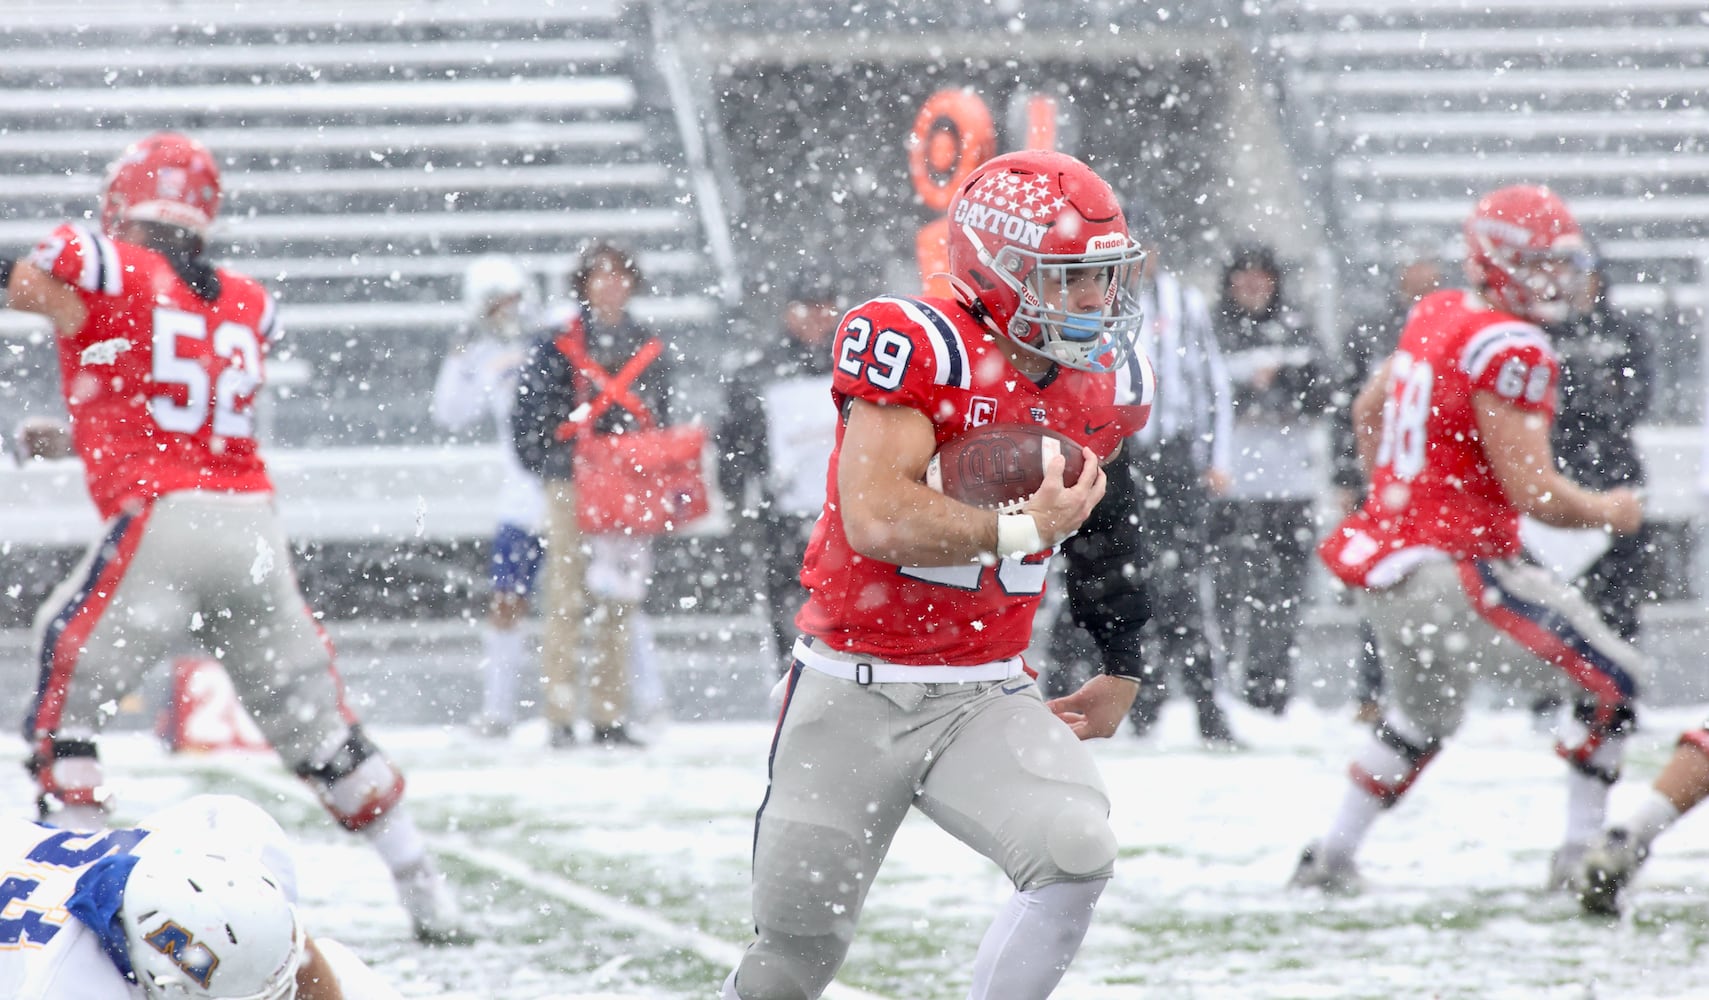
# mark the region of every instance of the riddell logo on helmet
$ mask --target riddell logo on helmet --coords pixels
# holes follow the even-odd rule
[[[1478,234],[1503,243],[1525,245],[1530,243],[1533,235],[1530,230],[1517,224],[1498,219],[1480,217],[1471,220],[1471,227]]]
[[[1041,245],[1047,228],[1044,224],[1033,222],[1018,216],[968,200],[964,200],[956,206],[953,219],[956,224],[966,224],[1015,243],[1020,243],[1036,249]]]
[[[1123,249],[1127,246],[1127,238],[1120,234],[1105,234],[1092,237],[1088,242],[1088,251],[1118,250]]]

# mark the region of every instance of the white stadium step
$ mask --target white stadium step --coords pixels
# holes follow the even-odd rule
[[[625,233],[635,236],[683,231],[692,223],[684,214],[668,207],[625,210],[589,210],[419,213],[391,215],[381,214],[303,215],[221,219],[213,232],[213,241],[271,240],[368,241],[390,237],[462,237]],[[44,235],[53,225],[39,220],[13,220],[0,222],[0,244],[28,244]]]
[[[454,40],[384,43],[333,40],[324,44],[198,44],[194,41],[161,47],[14,50],[0,47],[0,72],[106,70],[119,79],[138,73],[193,68],[198,71],[235,70],[247,74],[270,68],[307,67],[328,71],[364,68],[399,68],[427,66],[473,66],[483,68],[528,64],[615,63],[628,55],[630,48],[623,39],[537,38],[531,39]]]
[[[196,138],[217,154],[240,152],[318,153],[360,151],[395,152],[529,147],[575,147],[602,148],[638,145],[646,138],[643,124],[631,121],[539,122],[522,120],[502,123],[391,125],[316,125],[292,127],[216,127],[196,130]],[[95,154],[104,161],[147,130],[75,129],[44,131],[16,129],[0,132],[0,156]]]
[[[1375,17],[1467,14],[1479,16],[1491,16],[1511,22],[1530,17],[1542,18],[1554,14],[1577,12],[1604,14],[1617,9],[1632,17],[1646,13],[1697,13],[1704,9],[1700,0],[1603,0],[1425,0],[1282,0],[1275,5],[1279,11],[1292,12],[1302,15]]]
[[[1476,154],[1459,155],[1397,154],[1367,157],[1348,157],[1335,161],[1334,175],[1348,180],[1451,180],[1462,177],[1484,183],[1496,177],[1522,177],[1537,181],[1563,177],[1603,179],[1613,178],[1628,179],[1639,175],[1648,178],[1696,178],[1709,176],[1709,154],[1686,154],[1659,155],[1620,153],[1578,153],[1544,157],[1533,154]]]
[[[441,277],[460,277],[471,261],[468,255],[443,254],[430,256],[361,254],[348,257],[236,257],[227,262],[233,267],[266,280],[306,280],[359,277],[380,277],[405,280]],[[643,251],[636,255],[638,265],[648,275],[697,273],[703,263],[697,254],[683,250]],[[579,254],[567,253],[517,253],[512,257],[526,271],[537,273],[565,273],[579,264]]]
[[[402,189],[445,191],[537,189],[636,188],[660,187],[669,183],[672,173],[658,163],[605,164],[406,169],[370,168],[366,169],[294,171],[247,171],[237,175],[225,190],[227,196],[338,193],[356,194],[395,191]],[[13,176],[4,183],[9,197],[95,198],[100,188],[100,179],[89,175],[54,175]]]
[[[419,303],[397,302],[320,303],[280,303],[280,322],[283,329],[352,327],[382,333],[394,330],[419,331],[425,328],[445,329],[457,326],[466,321],[467,313],[462,304],[456,301]],[[642,297],[635,298],[631,307],[637,319],[648,325],[710,322],[717,313],[716,303],[706,296]]]
[[[1636,196],[1619,198],[1597,197],[1575,197],[1572,201],[1572,213],[1580,222],[1588,224],[1642,221],[1666,221],[1690,218],[1709,218],[1709,196],[1673,196],[1662,198]],[[1380,202],[1363,202],[1350,207],[1347,215],[1362,222],[1379,223],[1457,225],[1464,220],[1468,207],[1466,199],[1415,199],[1390,203]]]
[[[1637,95],[1668,95],[1709,90],[1709,70],[1636,68],[1570,69],[1493,68],[1483,69],[1356,70],[1351,72],[1311,72],[1300,74],[1295,84],[1305,93],[1338,95],[1344,98],[1364,96],[1405,97],[1417,99],[1444,96],[1506,97],[1574,93],[1606,93],[1631,99]]]
[[[484,0],[477,4],[453,4],[407,0],[392,4],[359,5],[336,0],[294,0],[289,4],[237,4],[215,0],[184,0],[169,4],[139,4],[125,0],[84,0],[70,5],[63,0],[7,0],[7,26],[62,31],[94,27],[131,29],[153,27],[228,29],[243,27],[265,28],[322,25],[407,27],[420,24],[467,24],[504,22],[576,25],[613,22],[623,13],[624,0],[563,0],[549,5],[531,0]]]
[[[2,113],[9,119],[86,114],[239,115],[269,113],[344,115],[362,113],[489,111],[547,111],[563,115],[585,112],[630,110],[637,100],[634,85],[628,78],[613,76],[567,76],[563,77],[525,77],[512,80],[439,80],[339,83],[17,90],[9,91]]]
[[[1476,112],[1454,113],[1432,112],[1356,113],[1334,117],[1330,125],[1341,135],[1371,138],[1481,138],[1523,140],[1546,139],[1608,139],[1644,135],[1709,137],[1709,115],[1697,108],[1677,110],[1582,112]]]
[[[1590,32],[1574,29],[1516,26],[1499,29],[1366,30],[1342,33],[1294,33],[1277,36],[1273,43],[1292,58],[1329,60],[1362,57],[1453,57],[1511,54],[1530,57],[1594,56],[1606,59],[1624,51],[1665,52],[1693,55],[1709,49],[1709,27],[1690,28],[1613,27]]]

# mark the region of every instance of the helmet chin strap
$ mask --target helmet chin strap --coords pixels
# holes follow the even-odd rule
[[[954,275],[939,271],[931,277],[943,276],[947,280],[958,301],[973,317],[994,334],[1001,334],[1002,331],[989,311],[967,283]]]

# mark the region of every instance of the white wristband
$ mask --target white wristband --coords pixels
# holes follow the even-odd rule
[[[1017,558],[1036,553],[1046,548],[1033,517],[1029,514],[999,514],[997,520],[997,555],[1001,558]]]

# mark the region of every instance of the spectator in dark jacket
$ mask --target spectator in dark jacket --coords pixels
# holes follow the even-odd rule
[[[544,479],[547,495],[546,583],[542,667],[546,695],[543,707],[554,747],[573,744],[578,679],[586,665],[587,712],[596,744],[633,745],[640,743],[628,727],[630,632],[650,574],[650,547],[646,539],[616,535],[584,537],[577,524],[572,458],[577,439],[558,433],[596,393],[557,343],[563,329],[535,341],[521,371],[511,428],[517,453],[524,466]],[[629,253],[611,244],[598,244],[585,251],[572,283],[588,355],[601,368],[613,375],[655,335],[636,323],[627,307],[644,279]],[[663,352],[627,387],[651,412],[657,425],[669,423],[671,347]],[[590,433],[616,434],[636,426],[637,416],[621,405],[612,405],[594,420]],[[591,632],[586,656],[581,652],[584,626]]]
[[[831,346],[840,318],[839,294],[830,277],[815,269],[790,283],[779,333],[762,349],[748,353],[726,384],[727,413],[718,431],[720,489],[731,506],[735,542],[758,559],[779,673],[786,672],[795,634],[794,617],[807,594],[798,580],[808,539],[825,501],[828,460],[835,443],[835,413],[827,404],[831,385]]]
[[[1234,423],[1228,501],[1219,506],[1213,558],[1218,586],[1218,615],[1232,663],[1241,664],[1241,695],[1253,706],[1281,714],[1292,696],[1294,644],[1301,618],[1308,561],[1314,540],[1310,514],[1319,483],[1311,432],[1333,402],[1334,380],[1325,348],[1300,314],[1285,304],[1282,267],[1270,247],[1249,245],[1240,247],[1224,271],[1217,315],[1217,336],[1234,389]]]
[[[1559,401],[1552,442],[1557,462],[1567,475],[1591,488],[1605,490],[1620,486],[1641,486],[1646,476],[1634,437],[1635,427],[1649,411],[1653,369],[1648,337],[1642,329],[1608,303],[1600,264],[1592,266],[1573,304],[1573,316],[1548,330],[1561,362]],[[1587,598],[1622,637],[1635,640],[1639,631],[1639,606],[1653,595],[1653,538],[1646,529],[1633,534],[1616,536],[1607,550],[1578,579]]]

